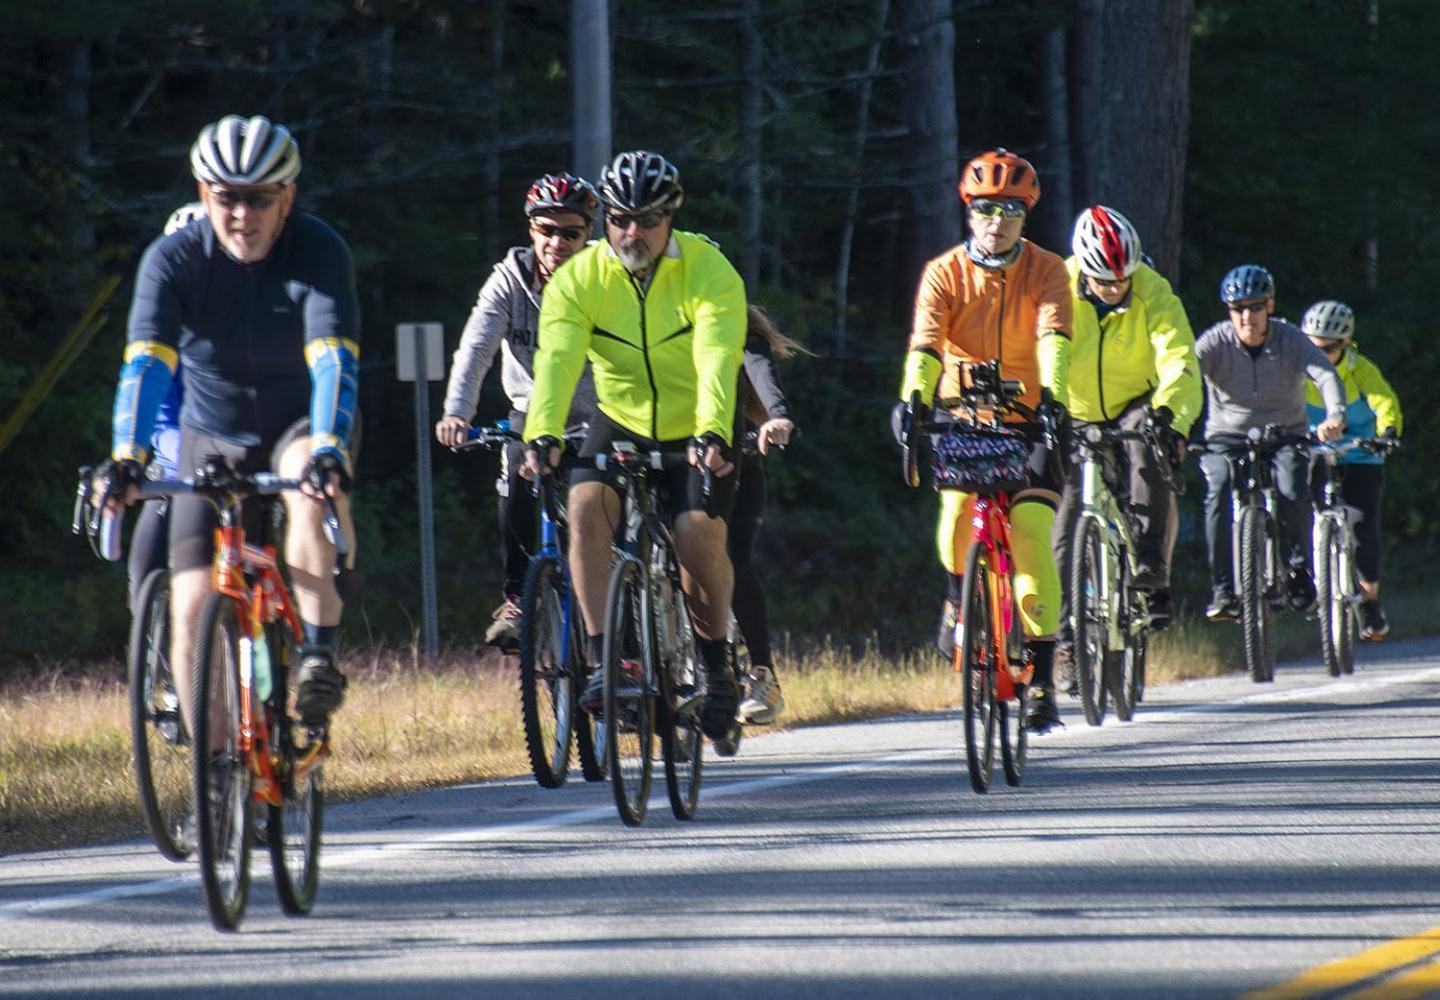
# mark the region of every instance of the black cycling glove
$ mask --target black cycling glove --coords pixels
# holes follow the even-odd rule
[[[302,482],[307,483],[322,494],[329,485],[331,472],[339,475],[339,489],[343,492],[348,492],[352,481],[350,473],[339,456],[333,452],[321,451],[311,455],[301,475]]]

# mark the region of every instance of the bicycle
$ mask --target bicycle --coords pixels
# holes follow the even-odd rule
[[[278,494],[300,489],[302,483],[263,472],[241,476],[222,457],[210,456],[191,478],[147,482],[139,486],[140,499],[194,494],[209,500],[219,513],[213,569],[214,590],[202,605],[194,648],[192,762],[197,842],[203,894],[214,926],[223,930],[237,929],[248,901],[254,804],[267,807],[265,830],[277,891],[284,913],[298,915],[310,912],[317,892],[324,802],[322,772],[330,748],[327,729],[308,727],[290,714],[289,667],[304,634],[273,543],[249,543],[240,512],[244,500],[261,499],[265,526],[276,524]],[[342,594],[353,589],[345,567],[348,549],[333,499],[326,496],[325,534],[336,547],[335,574]],[[118,559],[118,516],[99,512],[89,519],[103,555]]]
[[[1084,715],[1090,726],[1102,725],[1107,711],[1107,693],[1114,702],[1117,718],[1129,722],[1144,692],[1146,658],[1151,620],[1148,592],[1135,589],[1132,582],[1140,571],[1136,529],[1127,505],[1110,486],[1123,475],[1119,446],[1125,441],[1140,441],[1150,448],[1167,487],[1177,494],[1184,491],[1153,425],[1148,423],[1140,430],[1128,430],[1092,424],[1076,431],[1074,437],[1081,488],[1081,506],[1071,542],[1070,613],[1076,672]]]
[[[585,684],[583,626],[563,549],[566,520],[558,475],[539,477],[531,484],[539,499],[539,548],[530,560],[522,590],[518,656],[522,724],[532,773],[540,786],[554,789],[564,784],[568,774],[572,734],[585,781],[603,781],[603,769],[595,747],[595,735],[588,715],[579,709],[579,695]],[[497,450],[522,437],[503,420],[488,428],[472,428],[466,442],[451,448],[458,453],[478,448]],[[567,435],[567,448],[580,436]]]
[[[192,811],[190,737],[180,710],[180,702],[169,660],[169,574],[166,568],[157,568],[146,574],[137,592],[126,649],[127,688],[132,747],[132,764],[142,815],[152,840],[162,855],[172,861],[184,861],[193,853],[193,831],[188,829]],[[87,466],[80,469],[71,531],[89,536],[99,555],[98,524],[91,524],[93,508],[90,503],[93,468]],[[108,540],[114,558],[118,558],[119,535]]]
[[[1256,684],[1274,681],[1275,653],[1274,610],[1286,604],[1285,586],[1288,563],[1280,549],[1278,501],[1273,472],[1273,457],[1284,447],[1308,447],[1312,440],[1306,435],[1284,434],[1281,426],[1273,424],[1250,429],[1243,440],[1207,442],[1199,451],[1225,456],[1231,467],[1232,535],[1232,554],[1234,578],[1238,583],[1244,657],[1249,674]]]
[[[680,578],[680,568],[665,508],[649,473],[690,464],[686,453],[638,452],[630,442],[616,441],[609,452],[595,457],[596,466],[618,473],[625,482],[623,544],[615,546],[616,558],[608,586],[604,626],[603,747],[617,811],[625,825],[640,826],[647,812],[655,731],[659,729],[667,792],[674,817],[692,820],[697,810],[703,771],[702,709],[708,685]]]
[[[1014,594],[1014,563],[1010,541],[1011,490],[975,491],[972,519],[972,540],[966,556],[962,592],[952,653],[954,669],[962,675],[964,726],[967,766],[972,787],[978,794],[987,792],[992,775],[997,741],[1006,782],[1015,787],[1021,784],[1028,760],[1028,732],[1025,723],[1034,664],[1026,644],[1019,607]],[[1055,432],[1036,412],[1019,401],[1025,386],[1017,380],[1002,380],[998,362],[966,365],[960,398],[938,400],[940,409],[956,411],[971,425],[996,428],[1005,414],[1013,412],[1028,420],[1041,422],[1053,449]],[[902,473],[908,485],[919,486],[922,451],[927,447],[931,433],[944,432],[952,426],[951,420],[925,420],[923,403],[917,391],[910,400],[911,419],[902,441]]]
[[[1354,646],[1359,632],[1358,610],[1361,598],[1355,563],[1356,536],[1354,527],[1360,511],[1345,504],[1343,497],[1343,466],[1339,460],[1345,452],[1358,448],[1376,454],[1386,454],[1400,446],[1397,438],[1368,438],[1316,444],[1311,449],[1312,455],[1319,457],[1323,473],[1313,530],[1313,555],[1322,659],[1330,676],[1354,673]]]

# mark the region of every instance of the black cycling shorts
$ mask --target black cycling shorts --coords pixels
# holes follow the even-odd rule
[[[684,452],[691,439],[660,441],[637,435],[615,423],[602,413],[598,411],[591,420],[578,454],[583,459],[609,452],[615,441],[624,440],[632,442],[638,451]],[[697,467],[687,465],[654,473],[668,511],[673,518],[685,511],[706,511],[703,496],[703,475]],[[711,507],[715,515],[728,521],[733,508],[739,471],[738,463],[730,475],[713,477]],[[612,471],[598,469],[591,465],[575,467],[570,473],[571,486],[586,482],[602,482],[621,492],[621,477]],[[727,458],[735,462],[734,450],[726,448]]]

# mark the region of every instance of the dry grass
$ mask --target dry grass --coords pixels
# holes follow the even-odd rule
[[[422,665],[413,648],[382,647],[349,655],[350,691],[336,727],[333,758],[327,768],[327,790],[334,799],[351,799],[529,773],[520,726],[515,663],[480,647],[451,649],[433,665]],[[0,691],[0,854],[144,835],[133,783],[125,690],[117,667],[91,665],[85,672],[56,668],[46,675],[8,682]],[[896,658],[869,648],[856,652],[825,645],[800,656],[781,653],[778,665],[787,704],[780,728],[945,709],[957,703],[958,685],[954,672],[927,648]],[[1151,647],[1150,680],[1159,683],[1233,672],[1241,668],[1239,627],[1186,619],[1155,638]],[[1426,631],[1429,601],[1419,595],[1389,599],[1396,638]],[[1314,655],[1317,645],[1314,622],[1282,615],[1279,656]]]

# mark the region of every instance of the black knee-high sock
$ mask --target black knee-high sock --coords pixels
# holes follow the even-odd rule
[[[1055,645],[1055,640],[1040,640],[1030,639],[1028,643],[1035,668],[1032,679],[1032,686],[1053,687],[1053,657]]]

